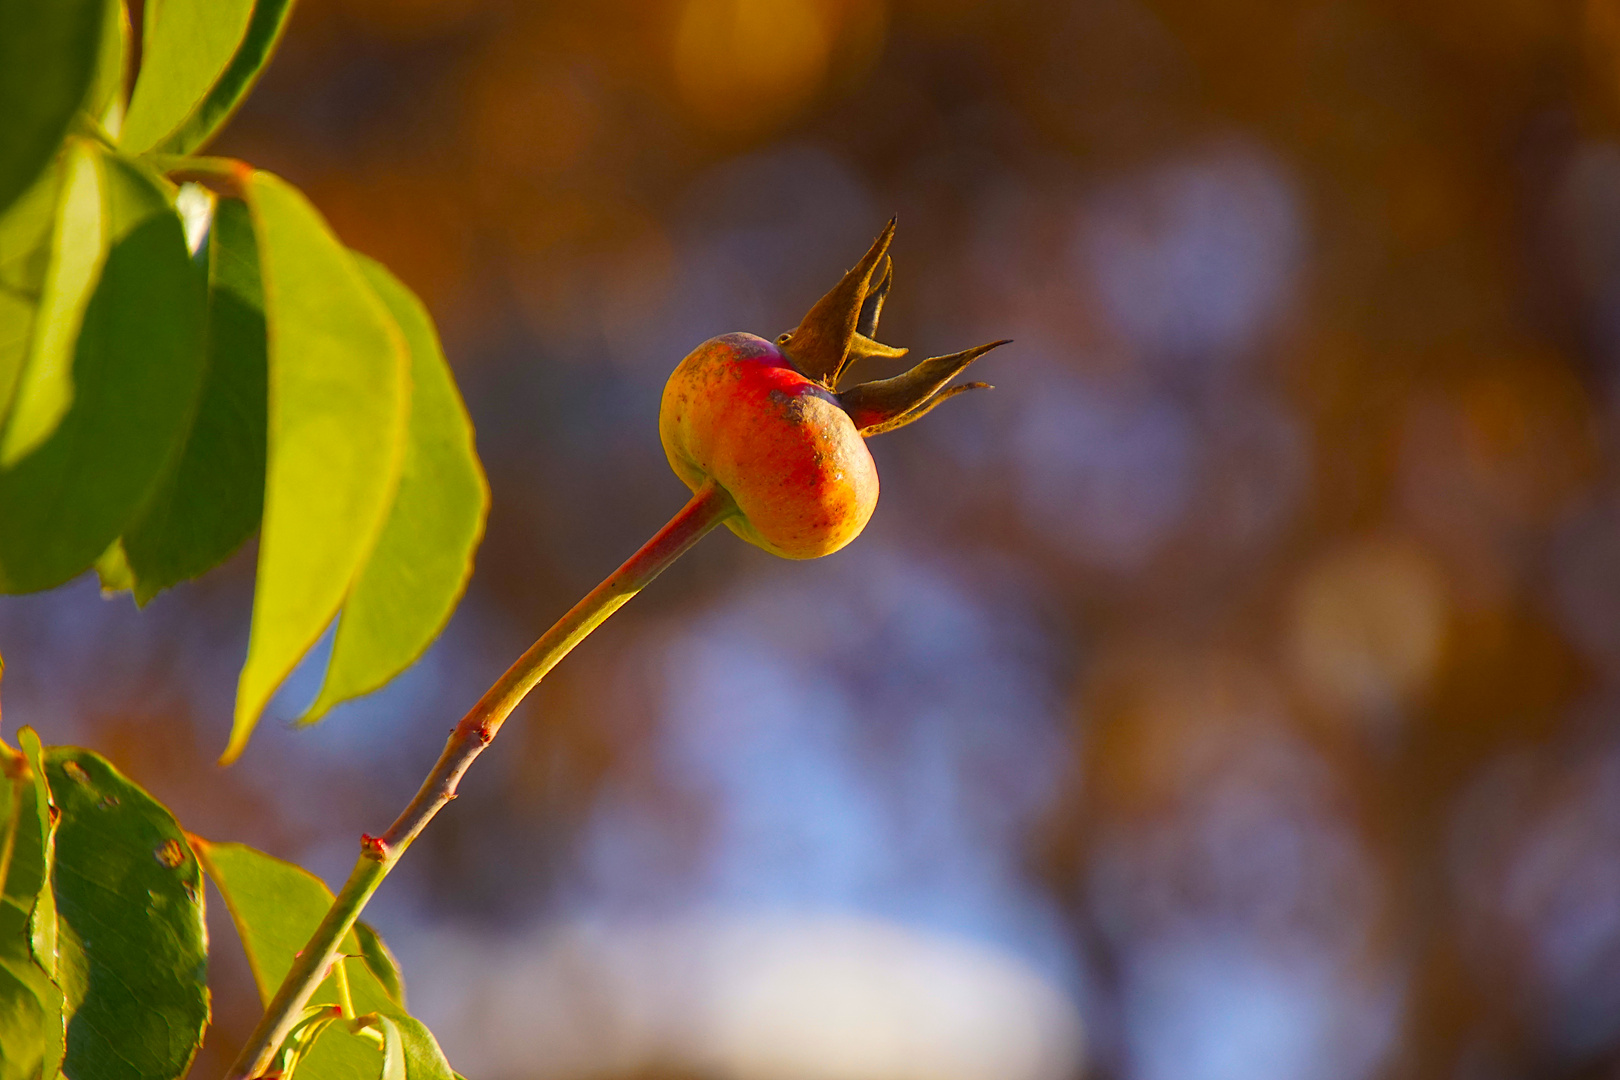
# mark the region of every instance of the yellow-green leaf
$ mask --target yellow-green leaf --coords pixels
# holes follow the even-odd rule
[[[84,109],[100,122],[107,131],[115,136],[120,129],[125,109],[125,84],[132,34],[127,10],[122,0],[112,0],[107,5],[94,76],[86,98]]]
[[[223,127],[247,95],[267,64],[285,29],[293,0],[256,0],[247,30],[233,58],[207,95],[180,128],[167,138],[156,148],[166,153],[181,154],[196,152]]]
[[[389,1037],[388,1051],[399,1047],[399,1059],[387,1056],[383,1076],[387,1077],[389,1068],[400,1070],[407,1080],[455,1080],[455,1074],[433,1034],[422,1021],[401,1012],[387,1012],[381,1015]]]
[[[465,588],[488,508],[488,488],[474,448],[473,430],[426,309],[408,288],[377,262],[357,255],[362,270],[399,325],[410,348],[412,380],[411,409],[401,481],[383,532],[342,610],[323,687],[305,719],[312,722],[337,703],[377,689],[415,661],[444,627]]]
[[[86,141],[72,140],[61,163],[63,176],[51,239],[49,259],[31,341],[12,395],[11,407],[0,441],[0,469],[16,463],[52,435],[72,404],[74,351],[85,312],[108,252],[109,230],[104,178],[99,153]]]
[[[57,218],[57,205],[62,170],[59,164],[44,171],[34,185],[0,217],[0,433],[4,429],[13,394],[30,349],[35,319],[50,260],[53,225]]]
[[[119,138],[120,146],[133,154],[152,149],[180,128],[200,106],[230,64],[246,36],[254,7],[253,0],[148,0],[145,7],[142,64]]]
[[[244,184],[259,251],[269,343],[268,457],[257,583],[247,659],[239,680],[233,729],[223,760],[232,761],[242,750],[271,694],[334,618],[376,545],[398,486],[410,406],[409,351],[404,338],[354,260],[302,194],[279,178],[259,171]]]

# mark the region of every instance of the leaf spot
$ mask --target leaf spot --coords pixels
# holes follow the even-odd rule
[[[67,776],[78,783],[85,784],[89,783],[90,779],[87,773],[79,763],[75,761],[70,760],[64,764],[63,769]]]
[[[170,838],[154,851],[154,856],[161,864],[170,869],[178,868],[184,860],[183,848],[177,839]]]

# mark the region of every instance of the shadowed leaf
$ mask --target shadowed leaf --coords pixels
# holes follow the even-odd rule
[[[403,981],[397,962],[388,946],[369,924],[361,921],[356,923],[354,931],[362,957],[366,965],[394,1002],[403,1008],[407,1005]]]
[[[132,35],[128,14],[124,3],[115,1],[106,5],[94,76],[84,104],[85,110],[111,133],[116,133],[121,126],[125,107],[125,82]]]
[[[209,1015],[202,883],[198,864],[171,813],[94,752],[75,748],[53,747],[45,752],[46,772],[59,813],[52,880],[59,925],[59,978],[69,1003],[64,1071],[67,1076],[115,1080],[170,1080],[184,1075],[200,1044]]]
[[[62,158],[62,178],[49,241],[49,255],[39,293],[37,315],[13,385],[7,421],[0,435],[0,467],[9,466],[24,457],[54,432],[73,402],[74,351],[85,312],[107,256],[110,229],[105,178],[96,150],[83,140],[72,140]]]
[[[0,118],[0,212],[4,211],[31,185],[53,157],[76,111],[85,103],[96,69],[108,0],[50,0],[46,2],[0,2]]]
[[[19,769],[18,775],[0,778],[0,902],[0,1048],[0,1080],[30,1080],[53,1071],[61,1059],[62,994],[35,958],[31,946],[30,919],[43,893],[48,903],[46,854],[51,836],[47,818],[40,811],[48,803],[35,777]],[[32,739],[37,757],[37,739]]]
[[[258,528],[263,504],[266,445],[266,332],[256,244],[247,207],[237,200],[221,200],[206,241],[209,283],[203,387],[183,450],[160,481],[137,521],[125,532],[123,543],[134,576],[135,599],[143,605],[161,590],[198,575],[223,561]]]
[[[318,878],[299,867],[240,844],[207,842],[194,837],[192,842],[209,874],[224,897],[247,955],[263,1002],[269,1001],[285,977],[298,950],[302,949],[332,903],[332,894]],[[402,1012],[403,984],[395,997],[373,973],[374,956],[389,954],[379,938],[368,928],[345,938],[340,950],[350,958],[342,960],[357,1015],[376,1013],[396,1021],[407,1066],[413,1059],[422,1063],[410,1076],[437,1080],[449,1073],[433,1071],[444,1059],[428,1030]],[[335,1023],[319,1036],[315,1047],[297,1068],[299,1080],[339,1080],[343,1078],[376,1078],[381,1064],[375,1043]],[[340,999],[330,976],[311,997],[311,1005],[337,1003]],[[369,951],[363,943],[368,934],[375,942]],[[388,960],[396,982],[399,975]]]
[[[60,163],[46,170],[35,183],[0,219],[0,433],[4,428],[15,388],[28,354],[35,319],[50,260],[52,232],[56,216],[62,169]]]
[[[110,246],[75,336],[63,340],[59,310],[72,310],[71,301],[52,302],[62,250],[48,271],[41,317],[0,443],[0,591],[21,592],[55,587],[88,568],[118,536],[141,507],[177,448],[192,411],[201,376],[203,294],[186,248],[181,224],[154,180],[132,163],[74,150],[64,187],[58,234],[79,233],[75,282],[92,275],[101,235]]]

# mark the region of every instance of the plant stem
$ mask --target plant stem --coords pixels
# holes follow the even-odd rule
[[[737,508],[728,494],[711,480],[646,544],[551,627],[489,689],[454,728],[439,759],[408,806],[381,837],[362,836],[360,858],[317,930],[301,952],[227,1075],[227,1080],[244,1080],[261,1076],[332,964],[340,944],[379,885],[433,816],[454,797],[461,777],[498,732],[507,717],[551,669],[602,622]]]

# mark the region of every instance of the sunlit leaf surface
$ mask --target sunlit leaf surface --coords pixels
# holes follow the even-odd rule
[[[333,619],[376,543],[398,484],[409,406],[409,352],[402,334],[354,261],[306,199],[286,182],[263,172],[254,174],[247,189],[259,249],[269,341],[268,462],[256,592],[248,656],[239,681],[234,723],[225,761],[239,755],[272,692]]]
[[[106,6],[103,25],[93,79],[85,100],[84,109],[89,115],[102,123],[112,134],[116,134],[122,123],[126,99],[125,86],[132,35],[128,13],[123,2],[113,2]]]
[[[167,138],[158,148],[168,153],[189,153],[201,148],[229,119],[256,82],[280,39],[292,7],[292,0],[256,0],[246,31],[232,59],[206,96],[180,128]]]
[[[411,1080],[452,1080],[456,1075],[450,1067],[434,1036],[421,1022],[407,1015],[395,1013],[386,1017],[398,1034],[407,1077]]]
[[[120,135],[120,145],[133,154],[151,149],[182,126],[198,109],[232,61],[247,32],[254,7],[253,0],[148,0],[145,9],[142,64]]]
[[[51,167],[0,219],[0,432],[3,432],[16,384],[26,360],[34,328],[34,322],[50,259],[52,228],[56,215],[60,169]]]
[[[428,313],[409,290],[376,261],[357,255],[364,273],[401,328],[410,347],[412,371],[411,413],[400,486],[384,530],[342,612],[324,685],[306,720],[314,720],[337,703],[381,687],[421,655],[448,620],[465,587],[488,508],[488,490],[474,447],[472,426],[456,388]]]

